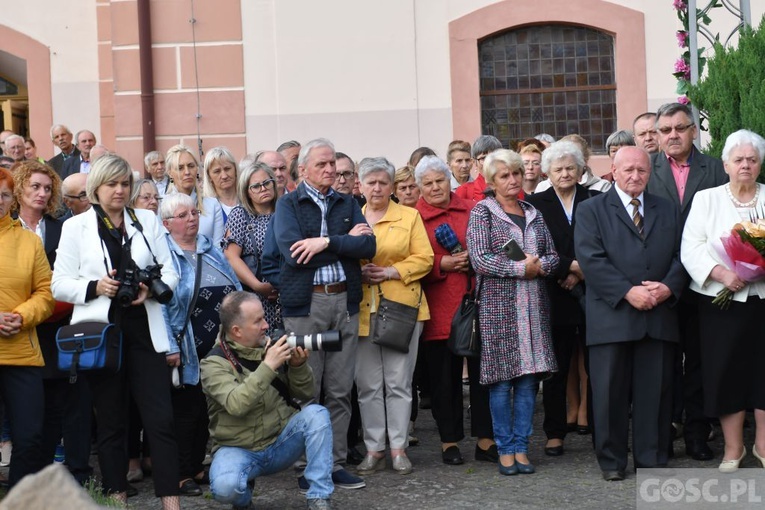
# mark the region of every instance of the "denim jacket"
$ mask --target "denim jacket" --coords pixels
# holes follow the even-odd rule
[[[170,340],[170,353],[178,353],[179,349],[175,339],[182,330],[193,296],[195,277],[195,269],[185,256],[183,251],[170,234],[165,233],[175,271],[180,275],[179,282],[175,289],[171,301],[162,307],[168,336]],[[214,246],[206,235],[198,234],[196,254],[203,256],[203,260],[224,274],[234,283],[237,290],[242,290],[241,285],[233,270],[222,252]],[[199,383],[199,360],[197,356],[192,327],[189,322],[182,343],[183,383],[189,385],[195,385]]]

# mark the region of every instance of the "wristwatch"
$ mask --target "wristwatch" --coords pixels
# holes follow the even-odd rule
[[[327,236],[323,237],[323,238],[326,242],[326,247],[328,248],[330,244],[330,238]]]

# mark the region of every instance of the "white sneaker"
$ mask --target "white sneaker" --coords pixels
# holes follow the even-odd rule
[[[12,450],[12,441],[7,441],[0,443],[0,466],[5,467],[9,466],[11,462]]]

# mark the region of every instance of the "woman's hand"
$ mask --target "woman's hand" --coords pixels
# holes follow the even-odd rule
[[[568,291],[569,291],[575,287],[581,280],[577,275],[573,273],[569,273],[566,278],[562,280],[558,280],[559,286]]]
[[[8,338],[17,334],[21,331],[22,323],[22,319],[21,315],[16,313],[0,312],[0,337]]]
[[[545,276],[541,266],[541,262],[538,256],[526,254],[526,259],[524,260],[525,266],[525,270],[524,279],[532,279],[538,276]]]
[[[179,367],[181,363],[181,360],[180,353],[175,353],[171,354],[167,354],[166,357],[166,361],[168,366],[171,367]]]
[[[440,267],[442,272],[468,272],[470,263],[470,262],[467,250],[454,255],[444,255],[441,259]]]
[[[732,271],[720,265],[716,265],[713,269],[710,275],[712,279],[722,284],[732,292],[738,292],[747,284],[742,280]]]
[[[579,264],[578,265],[578,261],[574,260],[573,260],[569,268],[569,272],[573,274],[577,277],[579,281],[583,281],[584,280],[584,276]]]
[[[391,266],[378,266],[371,263],[363,266],[362,269],[362,280],[367,283],[372,284],[378,284],[384,281],[395,279],[400,279],[400,275],[395,267]]]
[[[118,290],[120,285],[119,281],[113,278],[116,275],[117,271],[113,269],[109,273],[103,277],[97,282],[96,291],[96,295],[100,296],[101,295],[105,296],[111,299],[115,296]]]

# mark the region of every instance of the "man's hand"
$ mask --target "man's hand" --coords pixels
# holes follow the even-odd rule
[[[441,258],[440,267],[443,272],[468,272],[470,263],[469,256],[467,250],[454,255],[445,255]]]
[[[291,246],[290,249],[291,257],[299,264],[307,263],[316,255],[327,249],[328,245],[327,238],[321,237],[315,237],[298,241]]]
[[[657,299],[653,296],[648,288],[642,285],[640,286],[633,286],[624,297],[630,305],[639,310],[644,311],[650,310],[658,304]]]
[[[660,282],[648,281],[642,281],[642,285],[648,289],[651,294],[656,300],[658,305],[667,300],[672,294],[671,290],[664,284]]]
[[[265,355],[263,361],[266,365],[270,367],[273,371],[277,371],[279,367],[280,367],[292,357],[292,349],[286,342],[287,335],[284,335],[274,343],[269,342],[265,347]]]
[[[569,268],[569,272],[575,275],[576,275],[580,282],[584,280],[584,276],[578,261],[574,260],[573,260]]]
[[[309,351],[299,346],[292,350],[291,356],[289,360],[289,365],[292,367],[298,367],[304,364],[307,360],[309,356]]]
[[[364,223],[357,223],[347,234],[353,236],[370,235],[374,235],[373,230],[368,224]]]

